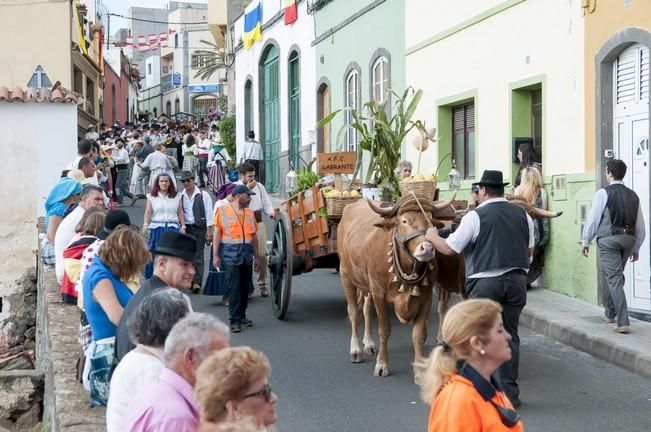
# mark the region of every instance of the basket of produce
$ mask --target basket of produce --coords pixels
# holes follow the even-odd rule
[[[434,199],[437,186],[437,177],[433,175],[428,178],[420,174],[418,175],[412,176],[402,180],[399,184],[399,189],[402,196],[411,196],[412,191],[418,198],[422,198],[430,201]]]
[[[361,198],[361,196],[359,192],[355,190],[349,191],[332,190],[323,193],[326,200],[327,211],[329,216],[341,216],[344,208],[347,205],[355,202]]]

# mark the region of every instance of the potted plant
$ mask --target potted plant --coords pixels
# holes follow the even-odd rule
[[[361,170],[363,151],[369,155],[369,163],[363,182],[367,184],[373,180],[381,192],[383,199],[387,200],[398,196],[398,180],[395,170],[401,158],[401,144],[410,131],[415,128],[428,139],[434,139],[420,120],[411,120],[422,96],[422,90],[415,90],[409,86],[401,96],[391,90],[394,100],[390,116],[387,109],[387,102],[370,101],[363,105],[361,113],[351,108],[346,108],[335,111],[320,121],[316,127],[322,127],[331,121],[340,111],[351,111],[353,122],[349,125],[344,125],[338,133],[337,138],[337,143],[340,148],[347,127],[353,127],[358,133],[360,138],[359,142],[357,164],[354,176],[354,180]]]

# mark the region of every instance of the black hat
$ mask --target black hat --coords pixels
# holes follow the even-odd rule
[[[256,193],[251,191],[246,185],[237,185],[232,191],[230,195],[235,196],[239,194],[245,193],[249,195],[256,195]]]
[[[104,225],[98,236],[99,239],[104,240],[109,236],[117,226],[122,225],[130,226],[131,224],[129,215],[123,210],[114,210],[107,213],[105,220]]]
[[[182,181],[189,179],[195,179],[195,175],[191,172],[187,171],[183,171],[180,179]]]
[[[474,183],[471,185],[486,186],[501,187],[505,186],[509,184],[509,182],[503,182],[503,173],[498,170],[484,170],[481,178],[479,182]]]
[[[154,255],[163,255],[176,257],[193,262],[196,252],[196,241],[194,237],[175,231],[166,231],[161,235],[158,245],[154,251]]]

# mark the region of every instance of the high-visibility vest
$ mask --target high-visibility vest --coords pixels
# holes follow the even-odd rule
[[[238,213],[231,205],[227,205],[218,209],[218,213],[221,221],[221,243],[226,244],[251,244],[252,238],[256,235],[257,225],[254,214],[250,209],[244,208],[244,214]]]

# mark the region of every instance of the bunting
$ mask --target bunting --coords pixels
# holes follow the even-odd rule
[[[298,13],[296,0],[283,0],[284,10],[284,25],[288,25],[292,24],[297,21],[298,17]]]
[[[244,32],[242,36],[243,43],[245,48],[250,48],[257,41],[262,40],[262,6],[260,1],[253,2],[246,7],[244,18]]]

